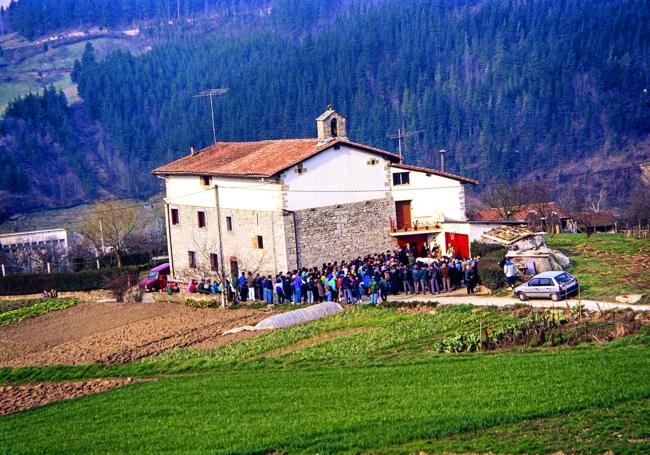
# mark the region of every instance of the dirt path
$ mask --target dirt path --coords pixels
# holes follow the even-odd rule
[[[251,335],[247,334],[240,337],[220,337],[224,331],[240,325],[253,325],[269,314],[264,310],[251,310],[193,309],[178,304],[162,303],[129,304],[117,303],[85,303],[65,310],[51,313],[0,329],[0,367],[15,367],[37,365],[101,363],[126,363],[163,352],[173,348],[197,345],[204,347],[230,343]]]
[[[428,294],[412,296],[391,296],[390,300],[405,302],[438,302],[443,305],[468,304],[479,306],[496,306],[500,307],[524,303],[525,304],[537,308],[565,308],[567,304],[571,307],[579,303],[577,299],[571,299],[555,302],[551,300],[537,299],[532,299],[522,303],[518,298],[510,297],[496,297],[483,295],[477,296],[473,295],[469,296],[462,293],[457,293],[453,296],[441,295],[434,295]],[[624,304],[591,300],[581,300],[581,305],[586,309],[590,311],[631,309],[637,311],[650,311],[650,305],[638,305]]]
[[[52,383],[31,384],[16,386],[0,386],[0,415],[4,415],[25,410],[35,407],[58,401],[76,398],[83,396],[108,390],[133,382],[131,378],[121,378],[119,379],[98,379],[83,381]]]

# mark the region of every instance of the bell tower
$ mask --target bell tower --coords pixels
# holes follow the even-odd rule
[[[323,144],[337,138],[343,138],[347,139],[346,121],[346,117],[335,111],[333,106],[331,103],[325,112],[316,119],[319,144]]]

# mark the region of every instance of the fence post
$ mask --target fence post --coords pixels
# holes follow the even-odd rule
[[[100,268],[100,263],[99,259],[96,259],[96,264],[98,271]]]
[[[50,274],[51,274],[51,263],[49,262],[47,262],[47,273]]]
[[[6,276],[6,272],[5,265],[4,263],[0,265],[2,273],[3,278],[4,277]]]

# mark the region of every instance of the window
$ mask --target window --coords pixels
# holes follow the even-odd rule
[[[233,231],[233,227],[232,218],[231,216],[226,216],[226,227],[227,231]]]
[[[371,158],[367,163],[369,165],[374,166],[372,165],[377,165],[379,162],[379,160],[375,158]]]
[[[259,235],[258,234],[256,241],[257,239],[257,248],[259,249],[263,249],[264,247],[263,240],[263,236]]]
[[[295,172],[298,174],[303,174],[306,170],[303,165],[303,163],[299,163],[296,168]]]
[[[550,279],[548,278],[541,278],[540,281],[539,285],[542,286],[551,286],[552,284]]]
[[[211,253],[210,256],[210,266],[212,271],[218,271],[219,269],[218,259],[218,255],[213,253]]]
[[[393,174],[393,185],[405,185],[410,183],[410,173],[408,172],[399,172]]]
[[[190,268],[196,268],[197,266],[196,257],[196,253],[193,251],[188,251],[188,263]]]
[[[528,282],[528,286],[540,286],[540,282],[541,280],[537,278],[538,279],[533,279]]]
[[[211,177],[209,176],[200,176],[200,181],[202,186],[210,186],[211,181]]]
[[[565,272],[555,277],[555,280],[559,283],[564,283],[572,280],[572,276]]]
[[[206,219],[205,212],[203,211],[199,211],[197,212],[198,218],[198,227],[201,228],[205,228],[206,226]]]
[[[173,208],[171,210],[170,208],[171,218],[171,224],[174,225],[178,225],[179,223],[179,209]]]
[[[334,117],[331,121],[331,135],[334,136],[338,136],[337,127],[337,119],[335,118]]]

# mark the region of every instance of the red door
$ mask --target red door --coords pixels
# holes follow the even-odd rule
[[[411,226],[411,201],[395,201],[396,215],[396,226],[398,230],[403,229],[409,229]]]
[[[454,233],[450,233],[446,232],[445,235],[445,240],[447,248],[448,249],[450,245],[454,247],[454,258],[468,258],[470,253],[469,242],[469,236],[465,234]]]

